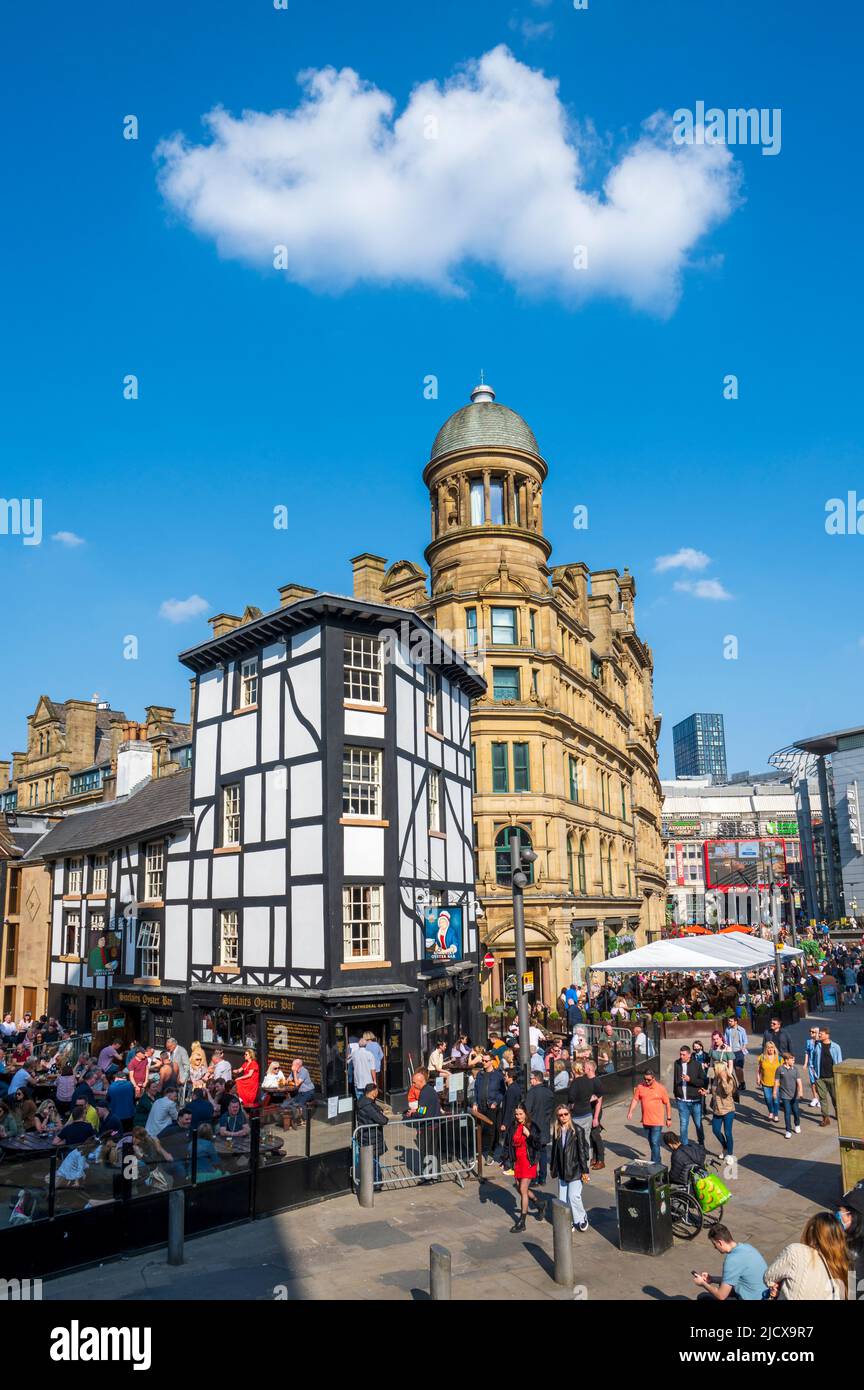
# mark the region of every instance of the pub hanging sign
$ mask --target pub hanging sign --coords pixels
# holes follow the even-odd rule
[[[461,907],[436,907],[427,909],[424,914],[425,956],[427,960],[444,964],[462,960],[463,911]]]

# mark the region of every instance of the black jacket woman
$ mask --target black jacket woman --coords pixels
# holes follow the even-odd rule
[[[556,1107],[556,1119],[551,1149],[550,1164],[551,1174],[558,1179],[560,1201],[569,1203],[572,1216],[573,1230],[586,1231],[589,1225],[582,1198],[582,1184],[590,1180],[590,1145],[582,1126],[575,1125],[568,1106],[562,1102]]]

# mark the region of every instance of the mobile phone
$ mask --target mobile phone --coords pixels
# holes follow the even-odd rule
[[[692,1274],[694,1278],[698,1276],[700,1272],[696,1270],[692,1270],[691,1273]]]

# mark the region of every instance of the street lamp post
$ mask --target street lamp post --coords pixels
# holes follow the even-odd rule
[[[520,831],[514,827],[510,835],[511,871],[513,894],[513,911],[517,985],[518,1020],[521,1067],[523,1075],[523,1094],[527,1097],[530,1080],[530,1041],[528,996],[525,987],[525,976],[527,972],[524,914],[524,888],[529,880],[524,868],[537,859],[536,853],[530,848],[522,849]]]

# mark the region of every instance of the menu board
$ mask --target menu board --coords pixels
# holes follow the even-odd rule
[[[321,1022],[305,1022],[294,1018],[280,1019],[267,1018],[266,1023],[266,1040],[267,1062],[278,1061],[287,1075],[294,1057],[301,1057],[317,1090],[321,1091]]]

